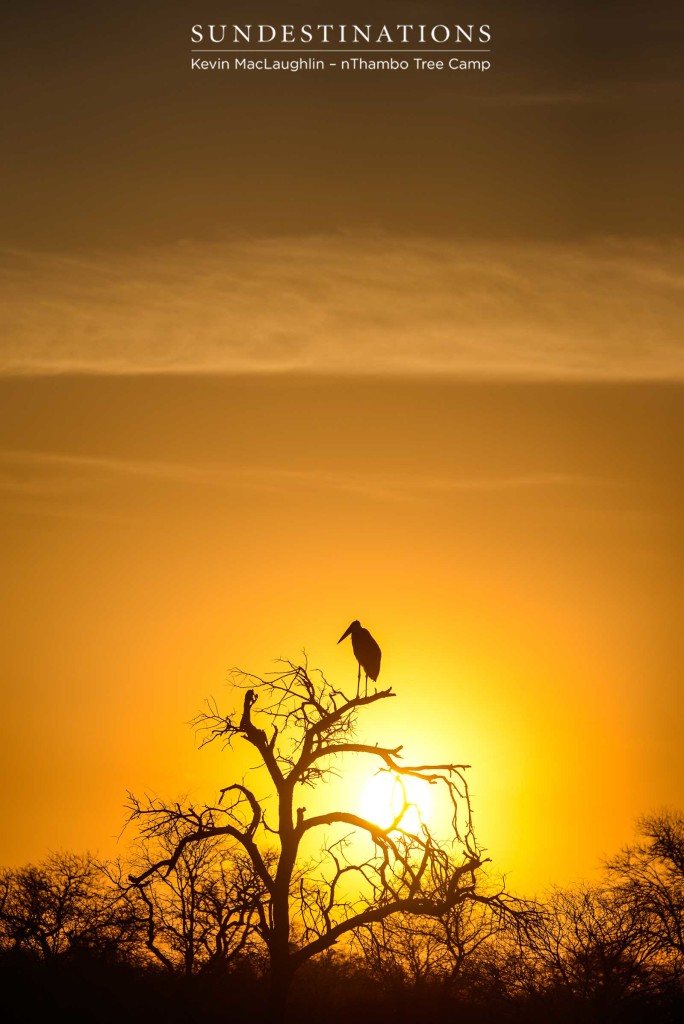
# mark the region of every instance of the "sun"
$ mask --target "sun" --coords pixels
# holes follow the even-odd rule
[[[360,808],[362,816],[383,828],[388,828],[400,814],[405,803],[408,805],[400,819],[397,827],[409,832],[417,832],[425,822],[430,810],[429,783],[413,777],[398,775],[389,771],[381,771],[376,774],[365,784],[360,797]]]

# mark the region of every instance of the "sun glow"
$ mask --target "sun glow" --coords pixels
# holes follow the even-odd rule
[[[363,816],[383,828],[387,828],[397,819],[397,827],[409,832],[417,832],[426,821],[431,803],[428,783],[412,777],[401,776],[388,771],[380,771],[366,783],[360,798],[360,809]]]

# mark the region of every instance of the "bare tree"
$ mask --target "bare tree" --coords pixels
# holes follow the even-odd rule
[[[54,853],[37,865],[30,864],[18,869],[3,871],[0,875],[0,948],[27,952],[45,959],[82,952],[95,952],[120,957],[135,946],[137,935],[135,920],[128,912],[117,891],[110,885],[107,871],[92,856],[62,852]]]
[[[190,975],[217,968],[227,968],[252,947],[255,934],[256,905],[263,896],[263,888],[248,857],[228,847],[220,836],[201,843],[185,844],[171,871],[152,873],[146,883],[132,887],[118,880],[123,892],[134,899],[145,947],[155,960],[171,973]],[[185,835],[182,821],[171,817],[167,829],[156,836],[154,842],[141,843],[130,871],[143,875],[157,861],[171,858]]]
[[[648,930],[652,938],[669,958],[672,970],[680,978],[684,972],[684,815],[680,812],[664,812],[641,817],[637,823],[638,838],[634,845],[627,847],[606,865],[611,881],[641,916],[642,930]]]
[[[418,989],[427,984],[440,984],[452,990],[470,984],[477,973],[484,947],[500,932],[502,916],[495,907],[469,900],[458,904],[439,916],[428,917],[400,914],[361,927],[355,931],[356,944],[361,953],[365,967],[380,981],[391,988],[408,986]]]
[[[657,943],[648,929],[643,927],[643,918],[638,907],[615,889],[584,885],[572,890],[555,889],[526,936],[533,956],[537,963],[536,982],[538,991],[555,991],[582,1005],[586,1013],[601,1021],[607,1021],[623,1012],[625,1004],[658,991],[663,979]]]
[[[173,852],[160,858],[130,880],[142,887],[157,873],[171,873],[189,846],[214,842],[218,838],[231,841],[245,853],[262,887],[255,908],[259,933],[267,949],[270,966],[270,1018],[282,1014],[293,975],[303,963],[327,950],[354,930],[402,914],[434,919],[469,901],[492,903],[500,897],[483,894],[477,885],[483,859],[474,835],[465,764],[453,764],[403,765],[400,746],[386,747],[356,739],[358,712],[395,696],[391,689],[351,698],[329,683],[322,674],[286,661],[282,671],[266,679],[242,673],[234,679],[245,692],[241,713],[224,716],[213,703],[196,723],[207,730],[204,742],[245,740],[255,752],[272,795],[261,798],[244,780],[226,785],[213,805],[183,807],[155,799],[131,800],[131,816],[150,842],[177,829],[178,841]],[[382,827],[351,809],[337,808],[308,816],[302,794],[340,773],[351,754],[391,773],[398,779],[416,778],[443,789],[451,809],[450,835],[439,840],[424,823],[411,833],[402,824],[408,805],[406,795],[392,822]],[[317,834],[322,836],[317,856],[306,854]]]

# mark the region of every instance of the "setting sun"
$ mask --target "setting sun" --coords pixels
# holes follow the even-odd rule
[[[416,833],[429,817],[431,802],[428,782],[410,777],[403,777],[384,770],[375,774],[366,784],[361,794],[360,801],[361,812],[364,817],[383,828],[389,827],[396,819],[400,818],[398,825],[401,829],[411,833]],[[402,807],[406,808],[402,815]]]

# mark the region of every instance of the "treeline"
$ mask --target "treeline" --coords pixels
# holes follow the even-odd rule
[[[545,1022],[665,1022],[684,1018],[684,815],[664,812],[640,820],[636,842],[607,863],[601,884],[554,890],[537,903],[464,903],[439,919],[394,916],[367,926],[302,969],[291,994],[289,1016],[296,1021],[348,1021],[353,1015],[374,1021]],[[7,1021],[34,1021],[58,1014],[71,1021],[185,1021],[200,1014],[204,1020],[252,1021],[262,1015],[268,961],[261,937],[259,911],[264,894],[249,862],[217,840],[214,844],[188,844],[168,874],[154,874],[145,886],[131,885],[128,878],[161,853],[141,846],[128,862],[101,863],[89,855],[53,854],[45,862],[0,872],[0,1014]],[[294,914],[293,928],[307,928],[307,920]],[[168,848],[175,848],[178,836],[168,835]]]

